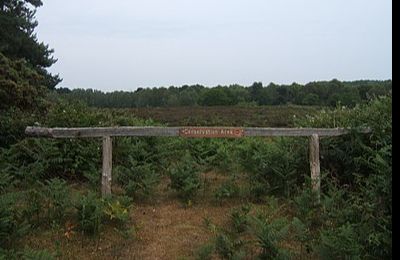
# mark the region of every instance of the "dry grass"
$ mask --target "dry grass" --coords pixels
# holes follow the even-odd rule
[[[49,229],[38,229],[24,238],[23,245],[34,249],[46,249],[51,252],[57,252],[60,259],[175,259],[181,256],[191,257],[197,248],[208,240],[212,234],[203,223],[205,217],[212,219],[214,223],[222,225],[226,220],[226,216],[232,208],[240,204],[240,202],[230,202],[220,205],[215,203],[207,190],[206,196],[199,194],[199,201],[190,207],[185,207],[178,199],[175,194],[168,189],[168,180],[166,179],[160,184],[157,194],[152,200],[135,203],[131,218],[131,226],[137,230],[136,234],[130,239],[126,239],[113,227],[105,225],[98,236],[91,238],[83,235],[73,229],[73,232],[67,235],[68,226]],[[207,177],[213,186],[223,181],[226,177],[208,172]],[[77,192],[81,192],[86,188],[74,187]]]
[[[67,227],[63,227],[56,230],[39,230],[26,237],[22,244],[35,249],[47,249],[53,252],[59,252],[59,259],[194,259],[196,250],[215,235],[204,223],[205,217],[218,226],[225,227],[229,226],[229,216],[232,209],[245,203],[237,199],[228,200],[222,203],[216,203],[211,193],[220,184],[227,180],[227,176],[211,172],[203,175],[209,181],[208,189],[204,192],[200,191],[198,198],[192,206],[186,207],[179,201],[175,194],[167,188],[168,184],[167,179],[162,182],[158,188],[157,195],[151,200],[136,203],[131,216],[131,226],[137,230],[135,235],[130,239],[125,239],[112,226],[105,226],[98,238],[89,238],[78,233],[72,233],[69,239],[66,235]],[[255,205],[255,209],[265,209],[268,205]],[[286,245],[291,248],[297,245]]]

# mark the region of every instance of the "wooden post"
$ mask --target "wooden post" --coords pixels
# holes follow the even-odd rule
[[[108,195],[111,195],[111,184],[112,178],[111,174],[112,170],[112,140],[110,136],[103,136],[103,152],[102,173],[102,186],[101,190],[102,192],[102,196],[104,197]]]
[[[94,138],[103,137],[103,158],[102,181],[102,195],[105,196],[111,194],[112,149],[112,136],[175,136],[199,138],[218,138],[256,136],[311,136],[310,141],[310,164],[312,185],[312,189],[316,194],[317,202],[320,203],[320,171],[319,148],[319,136],[341,136],[349,133],[352,129],[340,128],[270,128],[248,127],[244,128],[232,127],[150,127],[135,126],[115,127],[93,127],[71,128],[52,128],[34,127],[28,126],[25,130],[26,135],[36,137],[61,138]],[[372,131],[369,127],[356,130],[361,133],[369,133]]]
[[[316,134],[312,134],[310,140],[310,155],[309,153],[310,159],[311,180],[312,188],[313,191],[316,195],[318,205],[320,202],[320,174],[319,143],[319,136]]]

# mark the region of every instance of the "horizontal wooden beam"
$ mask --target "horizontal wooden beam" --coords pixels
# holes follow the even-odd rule
[[[71,128],[49,128],[27,127],[25,133],[30,136],[57,138],[72,138],[91,137],[114,136],[178,136],[179,128],[177,127],[93,127]]]
[[[349,129],[341,128],[245,128],[244,136],[311,136],[315,134],[322,136],[338,136],[347,134],[351,131]]]
[[[200,137],[204,138],[254,136],[311,136],[315,134],[319,136],[338,136],[346,134],[350,132],[350,129],[340,128],[263,128],[251,127],[247,128],[229,127],[141,127],[92,127],[70,128],[54,128],[32,127],[28,126],[25,131],[26,135],[37,137],[60,138],[77,138],[92,137],[115,136],[186,136],[181,134],[188,130],[192,130],[192,135],[186,137]],[[238,130],[243,132],[239,135],[224,135],[224,133],[231,133]],[[359,130],[359,132],[366,133],[370,132],[370,128],[366,128]],[[207,135],[207,133],[216,133],[217,130],[219,135]],[[196,130],[200,134],[196,136]]]

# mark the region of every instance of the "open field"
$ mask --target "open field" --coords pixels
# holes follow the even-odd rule
[[[116,109],[116,111],[124,111],[132,114],[137,117],[145,119],[150,119],[171,126],[226,126],[276,127],[293,126],[293,117],[301,118],[307,115],[313,115],[319,111],[321,107],[301,106],[290,106],[261,106],[251,107],[229,106],[201,107],[176,107],[154,108]]]

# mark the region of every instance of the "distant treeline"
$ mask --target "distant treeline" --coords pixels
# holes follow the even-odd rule
[[[151,107],[203,106],[259,105],[282,105],[291,104],[302,105],[335,106],[340,103],[340,104],[351,107],[358,103],[369,99],[375,96],[390,95],[392,91],[392,80],[379,81],[373,80],[364,80],[344,82],[335,79],[330,81],[311,82],[304,85],[294,83],[290,85],[279,85],[272,83],[266,86],[259,82],[255,82],[251,86],[247,87],[239,85],[221,86],[210,88],[200,85],[185,85],[181,87],[140,88],[133,92],[121,91],[117,91],[106,93],[98,90],[88,89],[77,89],[71,90],[67,88],[60,88],[56,90],[60,95],[68,99],[79,99],[85,101],[89,106],[116,108]]]

